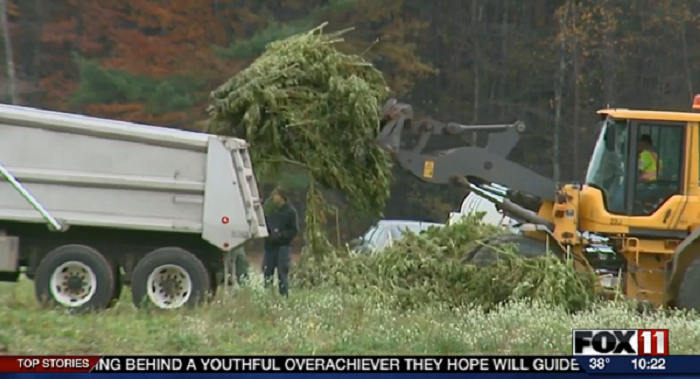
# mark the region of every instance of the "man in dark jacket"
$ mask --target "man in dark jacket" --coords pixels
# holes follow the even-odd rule
[[[288,276],[291,264],[291,243],[298,233],[298,218],[296,210],[288,201],[286,194],[280,187],[273,191],[271,199],[274,205],[266,216],[269,236],[265,239],[263,265],[263,272],[265,279],[265,286],[268,287],[272,284],[272,277],[276,268],[279,282],[279,291],[282,296],[288,296]]]

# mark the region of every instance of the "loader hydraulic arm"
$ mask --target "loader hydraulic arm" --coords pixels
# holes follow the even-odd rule
[[[464,125],[456,123],[445,123],[430,119],[414,120],[411,105],[398,103],[394,98],[387,102],[383,110],[383,127],[377,139],[377,143],[392,154],[393,158],[403,167],[422,180],[438,184],[447,184],[466,180],[473,184],[486,183],[496,183],[518,192],[545,200],[551,200],[554,196],[556,188],[554,181],[536,173],[529,169],[507,159],[508,155],[518,142],[520,133],[524,132],[525,126],[523,122],[501,125]],[[484,131],[490,133],[486,147],[468,146],[444,151],[424,152],[428,141],[432,135],[456,135]],[[412,149],[402,149],[402,135],[405,131],[418,136],[418,140]]]

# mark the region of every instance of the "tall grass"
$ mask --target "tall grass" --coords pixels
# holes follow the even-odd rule
[[[141,354],[458,354],[571,354],[571,330],[577,328],[670,328],[670,351],[675,354],[700,354],[700,317],[684,312],[641,314],[621,303],[600,303],[590,310],[573,314],[555,306],[534,302],[508,302],[486,312],[476,307],[455,308],[439,303],[432,303],[409,310],[403,310],[389,305],[368,293],[350,293],[333,288],[292,291],[290,298],[286,300],[262,288],[259,277],[255,276],[248,288],[235,290],[228,298],[222,296],[200,309],[170,312],[136,310],[132,306],[127,292],[116,308],[95,314],[71,315],[61,310],[43,310],[34,301],[32,282],[24,280],[18,284],[3,284],[0,299],[0,348],[12,354],[78,354],[82,353]]]

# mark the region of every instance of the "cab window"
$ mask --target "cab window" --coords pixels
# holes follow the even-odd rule
[[[682,181],[684,149],[685,123],[651,123],[639,122],[637,132],[637,157],[635,175],[636,180],[633,191],[632,215],[641,216],[652,215],[670,196],[682,194]]]
[[[611,214],[626,214],[626,189],[630,185],[628,172],[629,152],[635,147],[630,142],[630,123],[626,120],[619,120],[608,118],[603,122],[601,131],[592,156],[590,160],[586,176],[586,184],[598,189],[602,192],[606,208]]]

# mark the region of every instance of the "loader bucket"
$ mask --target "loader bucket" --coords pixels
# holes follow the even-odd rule
[[[491,152],[504,157],[508,155],[517,142],[519,133],[525,131],[525,124],[520,121],[510,124],[468,125],[452,122],[443,122],[428,118],[423,118],[415,121],[412,107],[408,104],[398,103],[396,99],[389,99],[382,109],[382,129],[377,138],[377,143],[383,148],[392,152],[398,152],[402,146],[402,134],[407,130],[412,137],[418,136],[418,142],[409,150],[417,154],[423,152],[429,139],[432,135],[457,136],[475,132],[487,132],[489,136],[488,145],[484,148]]]
[[[377,142],[379,146],[388,151],[393,155],[399,152],[402,134],[405,127],[411,128],[411,121],[413,118],[413,111],[411,106],[406,104],[399,104],[396,99],[389,99],[382,109],[382,116],[381,130],[377,138]]]
[[[414,119],[414,113],[411,105],[400,103],[395,99],[390,99],[385,104],[382,110],[381,130],[376,140],[379,146],[390,153],[394,161],[422,181],[438,184],[447,184],[454,183],[455,179],[465,179],[474,184],[495,183],[524,194],[540,199],[547,199],[551,197],[556,187],[553,181],[515,162],[509,160],[508,156],[519,140],[520,135],[525,129],[525,124],[519,121],[508,124],[468,125],[452,122],[443,122],[428,118]],[[463,146],[449,149],[425,149],[431,136],[447,136],[452,138],[474,132],[483,132],[489,135],[484,147],[467,143]]]

